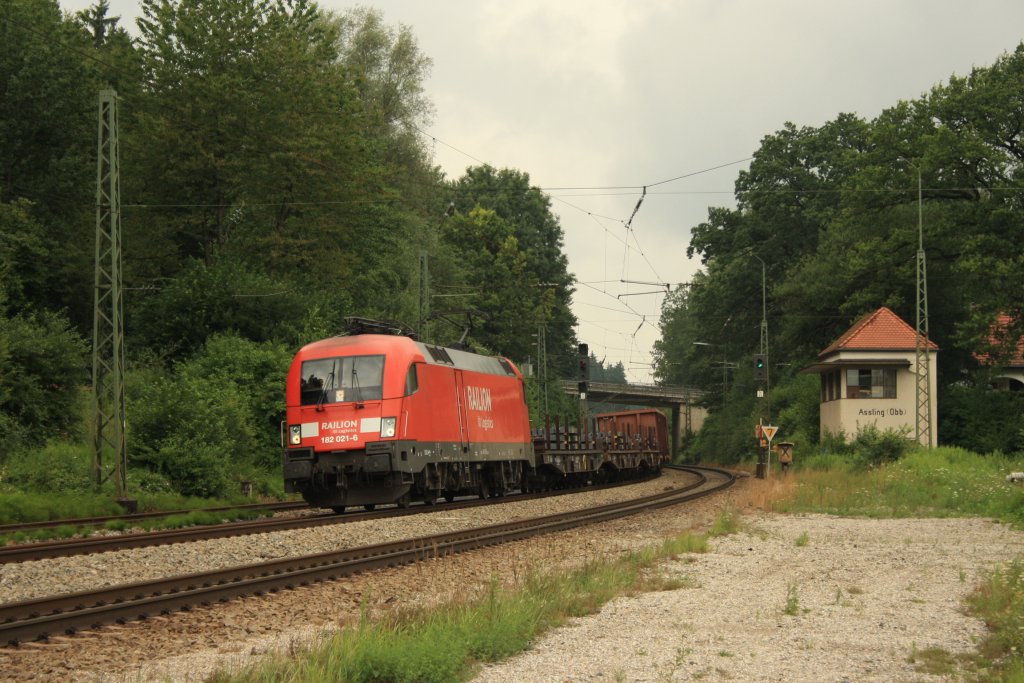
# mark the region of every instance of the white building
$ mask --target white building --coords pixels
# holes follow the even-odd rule
[[[916,331],[887,307],[883,307],[859,320],[838,339],[819,354],[819,362],[803,371],[819,374],[821,379],[820,430],[822,435],[843,433],[850,438],[865,426],[874,425],[879,429],[905,430],[911,439],[916,434]],[[937,446],[937,345],[928,341],[931,396],[931,446]]]

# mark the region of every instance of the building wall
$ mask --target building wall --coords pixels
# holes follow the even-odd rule
[[[916,396],[915,353],[899,351],[880,352],[868,351],[843,351],[829,357],[824,363],[842,362],[841,383],[841,399],[820,403],[820,425],[822,434],[843,432],[847,437],[851,437],[864,427],[873,425],[880,429],[906,430],[909,438],[913,439],[916,433]],[[910,363],[910,367],[896,366],[896,398],[847,398],[847,378],[846,369],[857,365],[848,365],[852,361],[862,361],[864,368],[879,367],[882,362],[906,361]],[[930,354],[931,402],[931,446],[937,445],[937,355],[933,350]]]

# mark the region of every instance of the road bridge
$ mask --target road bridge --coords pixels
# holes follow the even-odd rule
[[[617,403],[671,409],[671,454],[674,461],[678,455],[684,428],[687,433],[697,431],[703,423],[707,410],[697,403],[704,397],[701,390],[691,388],[636,384],[621,384],[590,381],[588,385],[587,400],[591,402]],[[573,381],[562,381],[564,392],[575,397],[578,393],[578,383]]]

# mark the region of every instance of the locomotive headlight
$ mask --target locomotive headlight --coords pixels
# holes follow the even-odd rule
[[[396,417],[387,417],[381,419],[381,427],[380,434],[382,438],[392,438],[395,436],[397,419]]]
[[[301,425],[289,425],[289,440],[291,445],[301,445]]]

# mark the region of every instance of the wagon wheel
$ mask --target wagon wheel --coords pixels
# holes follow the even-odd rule
[[[344,513],[345,509],[345,505],[342,505],[338,506],[332,506],[331,508],[336,514],[340,514]]]
[[[363,506],[365,511],[370,512],[374,510],[375,510],[376,505],[374,504],[366,504]]]
[[[409,507],[410,501],[410,495],[407,493],[401,496],[396,502],[398,507],[403,509]]]
[[[454,491],[445,490],[443,494],[444,500],[449,503],[453,502],[456,496]]]

